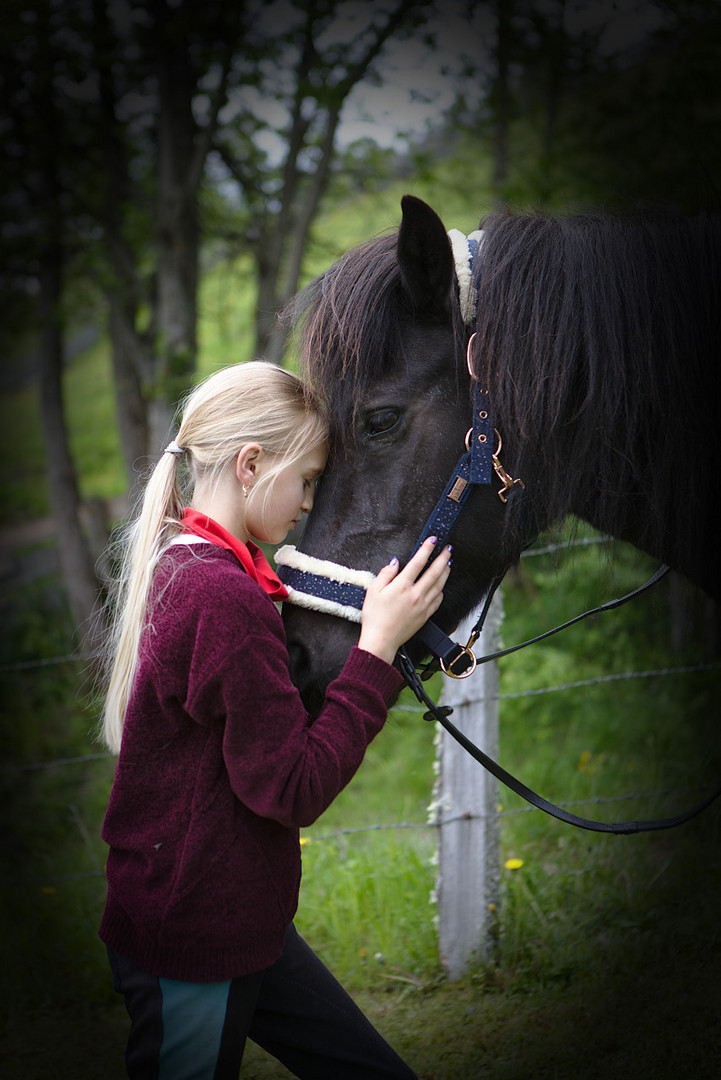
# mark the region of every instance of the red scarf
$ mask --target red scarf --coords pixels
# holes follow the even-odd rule
[[[258,583],[272,600],[280,601],[288,598],[288,592],[271,567],[260,548],[250,540],[245,544],[223,527],[208,516],[190,508],[185,508],[182,520],[184,531],[191,533],[233,552],[238,559],[242,567],[252,579]]]

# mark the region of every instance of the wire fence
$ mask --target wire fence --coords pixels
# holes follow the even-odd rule
[[[465,814],[447,817],[442,821],[378,823],[350,828],[342,828],[323,833],[303,837],[305,842],[316,843],[348,836],[398,830],[425,831],[438,831],[442,828],[457,821],[483,820],[488,818],[501,819],[538,811],[531,805],[504,810],[499,810],[491,815],[477,815]],[[618,796],[599,796],[578,800],[558,800],[557,806],[568,809],[586,806],[615,804],[637,800],[651,800],[676,795],[703,796],[712,791],[712,787],[690,787],[670,788],[653,791],[628,793]],[[52,876],[24,877],[12,883],[19,885],[36,884],[50,886],[67,882],[105,878],[105,869]]]
[[[721,661],[689,665],[609,674],[511,693],[493,695],[478,700],[497,701],[530,697],[626,680],[666,677],[675,677],[721,669]],[[501,819],[535,811],[534,806],[525,806],[505,810],[501,809],[489,815],[464,815],[446,818],[442,821],[379,823],[350,828],[342,828],[306,837],[309,842],[315,843],[342,837],[392,830],[427,830],[436,831],[457,820],[479,820],[483,817]],[[578,800],[559,801],[557,805],[567,808],[628,802],[636,800],[648,801],[676,795],[704,795],[711,787],[680,787],[657,790],[632,792],[616,796],[596,796]],[[114,755],[108,751],[32,762],[5,763],[0,768],[0,775],[23,774],[67,768],[112,759]],[[40,885],[51,887],[58,884],[104,877],[104,869],[51,876],[24,877],[13,884],[21,885]],[[426,710],[420,705],[397,704],[393,708],[394,712],[421,714]],[[57,662],[65,662],[70,658],[63,658]]]
[[[608,674],[549,686],[510,693],[501,693],[476,699],[478,703],[492,701],[515,700],[613,682],[656,677],[664,677],[706,672],[721,669],[721,661],[690,665]],[[36,762],[0,764],[0,774],[17,773],[45,770],[109,759],[115,756],[108,752],[101,752],[93,754],[80,755]],[[396,704],[391,711],[421,714],[427,712],[424,706],[409,704]]]
[[[465,814],[447,817],[442,821],[377,823],[351,828],[347,827],[303,837],[304,842],[316,843],[348,836],[398,830],[425,831],[438,831],[442,828],[457,821],[482,820],[486,818],[501,819],[538,811],[531,805],[505,810],[499,810],[491,815],[475,815]],[[557,806],[564,808],[612,804],[639,800],[649,800],[676,795],[696,795],[701,797],[712,790],[711,786],[670,788],[654,791],[629,793],[619,796],[600,796],[579,800],[558,801]],[[67,882],[105,878],[105,869],[52,876],[25,877],[13,883],[20,885],[36,884],[50,886]]]

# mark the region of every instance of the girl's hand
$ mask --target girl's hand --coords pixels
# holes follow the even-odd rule
[[[448,547],[435,558],[423,575],[419,578],[437,542],[436,538],[428,538],[400,573],[397,558],[383,568],[367,591],[362,610],[361,629],[358,647],[375,655],[389,663],[393,662],[398,649],[416,633],[435,612],[442,602],[444,587],[450,572],[450,559],[452,548]]]

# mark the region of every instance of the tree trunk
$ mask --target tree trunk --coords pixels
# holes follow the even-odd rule
[[[561,0],[555,25],[548,25],[544,52],[546,71],[544,94],[545,114],[539,168],[540,179],[539,184],[540,191],[539,204],[544,207],[549,201],[553,193],[553,172],[557,127],[561,101],[566,77],[568,46],[564,25],[566,1]]]
[[[278,278],[281,254],[271,258],[260,249],[256,256],[256,273],[258,292],[255,311],[255,342],[253,356],[266,359],[279,364],[284,348],[285,338],[280,329],[277,316],[280,305],[278,290]],[[271,229],[274,236],[279,235],[271,221]]]
[[[170,434],[174,410],[181,397],[189,388],[196,364],[197,348],[196,328],[197,312],[198,256],[199,239],[194,202],[189,204],[174,181],[166,176],[160,190],[165,192],[164,207],[158,213],[157,264],[158,277],[157,336],[155,354],[156,374],[148,417],[150,454],[160,453]]]
[[[118,120],[117,97],[113,59],[120,51],[112,28],[107,4],[102,0],[92,0],[93,15],[92,38],[97,74],[100,110],[98,138],[104,164],[99,214],[103,229],[105,250],[113,276],[106,286],[109,309],[109,331],[112,353],[116,414],[126,472],[131,490],[138,482],[138,472],[148,455],[148,429],[147,410],[142,387],[152,384],[153,366],[147,341],[137,328],[137,311],[145,303],[153,315],[153,298],[146,286],[136,253],[124,232],[124,217],[134,198],[122,123]]]
[[[142,355],[142,344],[135,326],[136,318],[134,310],[125,308],[117,292],[109,297],[109,324],[116,405],[116,414],[126,471],[131,491],[136,486],[148,452],[148,425],[140,375],[148,366],[148,359]]]
[[[157,334],[155,352],[156,374],[149,416],[150,450],[152,454],[161,452],[170,434],[174,407],[188,388],[195,370],[197,350],[196,324],[199,265],[199,228],[197,216],[197,195],[205,153],[199,158],[199,149],[195,141],[196,127],[192,111],[192,96],[195,85],[184,40],[172,18],[172,11],[161,4],[155,4],[156,60],[159,97],[157,141],[156,253],[157,257]]]
[[[342,107],[353,87],[363,79],[385,43],[418,7],[414,0],[400,0],[384,24],[379,27],[358,59],[348,64],[342,77],[338,78],[338,63],[336,57],[330,62],[333,69],[331,78],[328,58],[318,51],[318,21],[323,19],[323,5],[312,3],[305,6],[306,20],[302,33],[303,46],[295,68],[295,94],[291,104],[286,157],[283,170],[279,213],[267,215],[261,240],[255,251],[258,294],[255,317],[256,335],[255,352],[277,363],[281,361],[287,338],[287,329],[278,323],[277,314],[292,297],[298,288],[302,259],[311,226],[328,183],[335,147],[335,135]],[[317,136],[320,152],[315,170],[306,176],[302,186],[301,153],[306,148],[309,125],[307,108],[314,81],[326,84],[315,96],[315,112],[324,116],[324,128]],[[231,166],[237,177],[243,174]]]
[[[341,101],[329,110],[318,167],[310,179],[292,227],[285,239],[289,248],[282,288],[278,285],[281,269],[280,258],[274,267],[260,259],[258,264],[259,298],[256,315],[257,346],[259,354],[277,364],[281,363],[289,331],[278,319],[277,314],[291,299],[298,289],[303,257],[311,226],[328,183],[334,151],[335,135],[340,114]]]
[[[51,509],[55,523],[61,568],[69,602],[78,633],[80,651],[85,657],[95,653],[101,630],[98,620],[98,583],[80,523],[80,501],[75,470],[70,451],[63,406],[62,385],[62,338],[59,315],[61,283],[61,260],[58,248],[46,250],[40,275],[41,288],[40,301],[42,316],[41,345],[41,411],[46,453],[46,465]]]
[[[38,51],[38,70],[43,76],[37,80],[35,101],[38,151],[36,174],[38,205],[38,238],[37,257],[40,287],[40,398],[49,498],[55,525],[60,565],[82,655],[89,657],[94,653],[102,632],[98,582],[80,521],[80,500],[75,467],[71,455],[63,405],[62,381],[63,341],[60,307],[65,251],[63,227],[65,209],[62,202],[61,169],[64,162],[66,118],[57,110],[53,80],[56,64],[49,40],[42,36]]]

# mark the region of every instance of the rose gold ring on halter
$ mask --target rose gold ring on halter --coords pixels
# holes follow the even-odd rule
[[[472,363],[471,354],[472,346],[476,336],[475,331],[469,338],[467,349],[467,366],[470,377],[474,381],[478,381],[472,368]]]
[[[440,661],[440,665],[444,673],[451,678],[459,680],[469,677],[475,670],[477,666],[477,660],[470,646],[468,645],[462,647],[460,652],[450,663],[447,668],[442,659]],[[469,657],[471,661],[471,666],[459,673],[454,672],[453,666],[465,656]]]

